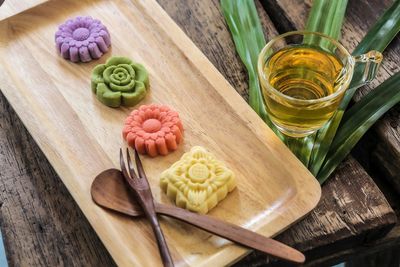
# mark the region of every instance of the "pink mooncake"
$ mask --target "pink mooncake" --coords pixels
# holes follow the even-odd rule
[[[127,141],[128,145],[135,148],[140,154],[147,154],[152,157],[159,155],[167,155],[168,153],[177,149],[178,144],[182,142],[183,138],[183,127],[181,121],[177,112],[164,105],[150,104],[152,105],[143,105],[131,112],[131,114],[126,118],[123,130],[123,138]]]

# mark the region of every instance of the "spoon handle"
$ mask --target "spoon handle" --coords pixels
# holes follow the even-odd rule
[[[233,224],[216,219],[206,215],[202,215],[179,208],[165,205],[159,203],[155,203],[156,212],[185,222],[221,237],[250,248],[255,249],[281,259],[297,263],[302,263],[305,261],[305,257],[301,252],[273,239],[265,237],[259,234]]]

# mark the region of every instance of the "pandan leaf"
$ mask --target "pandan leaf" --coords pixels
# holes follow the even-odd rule
[[[266,43],[254,2],[251,0],[240,0],[236,1],[226,0],[221,0],[221,5],[224,16],[229,27],[238,53],[248,72],[250,81],[249,96],[249,105],[263,118],[267,117],[258,80],[257,71],[257,63],[258,55]]]
[[[317,177],[321,184],[324,182],[340,163],[349,153],[369,128],[384,114],[391,108],[400,101],[400,72],[397,73],[366,95],[346,112],[343,118],[342,123],[336,134],[329,151],[329,153]]]
[[[303,164],[306,168],[309,164],[310,157],[313,147],[313,142],[315,138],[316,134],[311,134],[311,135],[301,138],[296,138],[288,136],[285,136],[284,142],[286,145],[296,156]]]
[[[264,104],[257,72],[257,62],[259,53],[266,44],[260,21],[257,12],[255,5],[253,0],[221,0],[221,7],[226,21],[230,30],[238,53],[248,72],[249,78],[249,104],[253,109],[267,124],[282,140],[284,137],[271,122],[267,114]]]
[[[399,101],[400,93],[394,90],[395,84],[399,82],[399,75],[397,74],[370,93],[345,113],[347,107],[357,88],[361,85],[362,74],[361,67],[357,67],[354,73],[352,82],[344,97],[338,111],[331,120],[315,134],[305,138],[295,139],[282,135],[268,118],[263,101],[257,74],[257,56],[265,44],[265,40],[253,0],[220,0],[224,16],[230,29],[238,52],[247,69],[249,76],[249,104],[286,144],[310,170],[323,183],[354,146],[369,127],[389,109]],[[321,32],[338,40],[348,0],[315,0],[313,4],[307,24],[306,30]],[[352,55],[359,55],[373,49],[382,52],[396,35],[400,28],[400,0],[396,0],[390,8],[377,21],[354,51]],[[311,43],[316,40],[305,40],[306,43]],[[344,113],[345,117],[341,125],[340,123]]]
[[[307,21],[305,30],[312,32],[319,32],[329,36],[336,40],[340,38],[341,29],[347,5],[348,0],[315,0],[313,4]],[[322,40],[313,36],[309,37],[305,37],[304,43],[307,44],[317,45],[328,50],[332,50],[331,44],[326,40]]]
[[[357,88],[360,87],[360,81],[362,78],[362,72],[359,67],[356,67],[351,84],[345,94],[338,111],[331,120],[331,121],[318,131],[311,157],[309,170],[315,175],[317,175],[323,163],[326,158],[332,142],[346,109],[352,98]],[[382,52],[388,45],[400,30],[400,0],[396,0],[389,9],[387,9],[370,30],[356,48],[353,53],[353,55],[357,55],[368,52],[373,49]]]
[[[384,13],[378,20],[370,29],[366,35],[353,52],[353,55],[359,55],[368,51],[372,50],[376,50],[381,52],[385,50],[385,49],[395,36],[396,36],[400,29],[400,0],[396,0]]]
[[[310,11],[305,30],[312,32],[319,32],[338,40],[340,36],[340,32],[344,17],[348,0],[338,0],[334,1],[330,0],[315,0]],[[315,140],[320,133],[316,133],[311,136],[290,141],[289,144],[285,142],[292,151],[297,151],[293,153],[316,175],[313,171],[312,156],[316,148],[321,146],[321,144],[317,143],[315,148]],[[319,38],[315,39],[305,38],[304,42],[307,44],[311,44],[318,45],[322,47],[328,46],[322,42]]]

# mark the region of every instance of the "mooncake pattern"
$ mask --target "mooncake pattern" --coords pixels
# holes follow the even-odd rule
[[[125,57],[112,57],[104,64],[99,64],[93,69],[91,79],[91,86],[92,90],[96,95],[98,100],[104,104],[111,107],[128,106],[133,106],[143,99],[149,87],[149,80],[148,73],[144,66]]]
[[[107,52],[108,48],[111,44],[110,35],[106,27],[98,20],[91,17],[84,17],[78,16],[78,17],[71,19],[60,25],[58,30],[55,34],[55,38],[56,46],[59,52],[64,59],[67,59],[73,62],[88,62],[93,59],[97,59]]]
[[[135,148],[139,153],[146,154],[152,157],[159,155],[165,155],[177,149],[179,143],[181,143],[183,139],[183,127],[181,121],[177,112],[170,109],[168,106],[152,104],[150,105],[143,105],[131,112],[131,114],[126,118],[123,130],[123,138],[127,141],[128,145]]]
[[[162,190],[166,193],[168,197],[174,201],[177,206],[193,211],[204,214],[216,206],[221,201],[236,187],[236,180],[233,172],[225,166],[225,164],[218,160],[209,152],[205,148],[198,146],[194,146],[189,152],[184,154],[180,160],[175,163],[161,174],[160,183]]]

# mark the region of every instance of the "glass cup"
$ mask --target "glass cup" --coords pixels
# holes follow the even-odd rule
[[[268,42],[261,52],[258,59],[258,72],[265,104],[270,119],[281,132],[291,137],[304,137],[320,129],[336,112],[355,71],[361,73],[361,79],[357,85],[365,84],[374,78],[382,58],[382,54],[377,51],[371,51],[365,54],[354,57],[337,41],[321,33],[296,31],[279,35]]]

